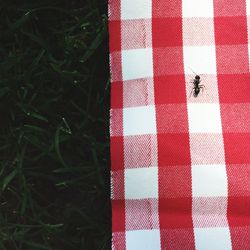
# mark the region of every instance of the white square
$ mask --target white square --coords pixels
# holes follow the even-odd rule
[[[131,250],[161,250],[160,239],[160,234],[159,230],[155,230],[157,229],[153,230],[142,230],[130,231],[126,231],[126,249]]]
[[[193,197],[219,197],[221,196],[226,197],[228,194],[228,187],[226,169],[224,165],[217,165],[213,164],[215,165],[193,165],[192,168],[192,193]]]
[[[246,7],[247,23],[247,27],[249,31],[250,29],[250,0],[247,0],[246,3]],[[248,32],[248,41],[250,41],[250,32]],[[250,51],[250,43],[248,43],[248,51]],[[248,53],[249,59],[250,62],[250,53]],[[250,64],[249,66],[249,71],[250,69]]]
[[[190,72],[189,68],[190,69],[191,69],[198,74],[216,74],[216,53],[215,46],[184,46],[183,51],[184,49],[184,58],[185,72],[186,74]]]
[[[221,121],[219,104],[211,103],[188,103],[188,110],[189,132],[192,133],[222,133],[222,128]]]
[[[151,105],[151,106],[132,107],[123,109],[123,132],[125,136],[135,135],[152,134],[156,134],[156,120],[155,107]]]
[[[250,14],[250,0],[246,0],[246,9],[247,15],[249,18]]]
[[[141,49],[122,50],[122,76],[123,80],[130,80],[144,78],[153,77],[153,65],[152,52],[152,48],[145,48]]]
[[[231,241],[230,232],[228,227],[218,227],[214,228],[194,228],[195,244],[195,249],[200,250],[231,250],[232,248]]]
[[[213,1],[209,0],[183,0],[182,3],[182,9],[183,17],[213,17],[214,15]]]
[[[121,0],[121,18],[122,20],[131,19],[150,19],[152,16],[152,0]]]
[[[158,171],[157,167],[151,167],[147,168],[141,168],[129,169],[125,169],[125,199],[141,199],[154,198],[158,198]]]

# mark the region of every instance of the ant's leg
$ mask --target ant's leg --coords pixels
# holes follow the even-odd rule
[[[190,98],[193,92],[194,88],[193,87],[190,93],[189,98]]]
[[[202,95],[204,91],[204,89],[205,89],[207,88],[203,85],[201,85],[199,86],[202,91]]]

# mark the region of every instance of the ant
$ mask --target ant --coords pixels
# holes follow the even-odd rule
[[[193,96],[196,98],[199,94],[201,89],[203,94],[203,92],[205,87],[205,86],[200,84],[201,82],[200,76],[195,73],[194,71],[192,72],[196,74],[195,75],[195,77],[192,82],[194,86],[193,87],[191,92],[190,95],[190,97],[193,92]]]

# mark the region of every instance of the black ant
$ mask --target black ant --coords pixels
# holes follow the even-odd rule
[[[194,72],[192,73],[195,73],[195,77],[192,82],[194,86],[193,87],[191,92],[190,95],[190,97],[193,92],[193,96],[196,98],[199,94],[201,89],[203,94],[203,92],[205,87],[205,86],[200,84],[201,82],[200,76],[198,75]]]
[[[196,97],[199,95],[201,89],[203,93],[203,91],[205,87],[206,86],[199,84],[201,83],[200,76],[198,75],[196,75],[194,80],[193,81],[194,86],[191,93],[193,92],[193,96]]]

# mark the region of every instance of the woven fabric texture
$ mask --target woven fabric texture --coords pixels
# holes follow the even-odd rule
[[[112,171],[111,169],[112,201],[112,229],[113,235],[112,244],[114,250],[205,249],[209,250],[250,249],[250,76],[249,72],[250,48],[250,0],[109,0],[110,63],[112,76],[111,91],[111,109],[110,132]]]

